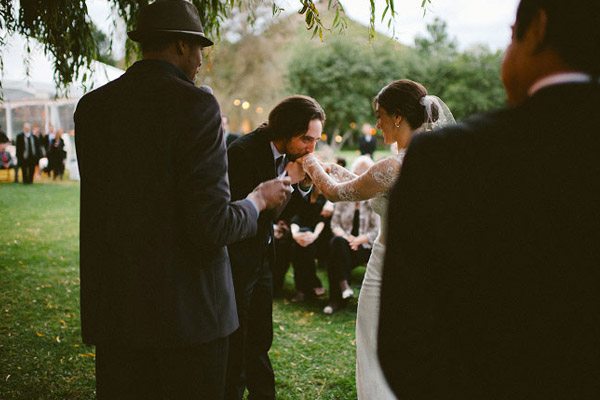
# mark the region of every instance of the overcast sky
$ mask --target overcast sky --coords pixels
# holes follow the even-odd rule
[[[395,37],[404,44],[413,44],[415,35],[424,34],[426,25],[437,16],[447,22],[450,35],[457,39],[461,48],[465,48],[480,43],[486,44],[493,49],[504,49],[509,42],[510,36],[510,26],[513,22],[519,0],[432,0],[424,16],[421,6],[422,0],[395,0],[394,4],[397,14],[395,21]],[[340,0],[344,7],[348,16],[364,24],[369,24],[369,0]],[[375,0],[376,8],[378,15],[376,29],[381,32],[386,32],[391,36],[393,32],[387,30],[387,22],[381,23],[381,14],[385,8],[385,0]],[[297,0],[284,0],[285,6],[297,9]]]
[[[395,21],[395,37],[404,44],[413,44],[415,35],[424,34],[426,25],[438,17],[446,21],[450,35],[458,40],[459,46],[464,49],[475,44],[483,43],[494,49],[504,49],[510,40],[510,26],[514,21],[515,12],[519,0],[432,0],[424,17],[421,5],[422,0],[395,0],[395,6],[397,14]],[[88,10],[93,21],[103,30],[107,32],[113,32],[111,11],[106,0],[87,0]],[[365,24],[369,23],[369,0],[341,0],[349,17]],[[375,0],[376,8],[378,14],[376,29],[391,36],[392,32],[387,30],[387,23],[381,23],[381,13],[385,7],[385,0]],[[299,10],[299,0],[279,0],[278,2],[289,12]],[[117,32],[116,43],[123,42],[125,32]],[[114,51],[118,51],[116,45]]]

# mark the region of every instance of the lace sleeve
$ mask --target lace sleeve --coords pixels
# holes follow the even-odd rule
[[[363,174],[342,182],[338,182],[326,173],[322,166],[315,157],[311,155],[304,162],[304,169],[311,178],[313,182],[321,191],[326,198],[331,201],[360,201],[365,200],[383,195],[388,192],[397,178],[400,168],[400,160],[396,157],[388,157],[376,163]]]
[[[330,175],[338,182],[343,182],[351,180],[357,177],[355,174],[343,167],[339,165],[334,163],[331,163],[328,165],[331,169]]]

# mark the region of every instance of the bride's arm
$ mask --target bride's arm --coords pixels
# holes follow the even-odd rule
[[[394,157],[390,157],[382,160],[373,165],[363,174],[355,177],[348,181],[342,182],[337,182],[327,174],[314,155],[310,155],[304,161],[304,169],[311,178],[313,182],[321,191],[326,198],[331,201],[359,201],[369,199],[384,194],[390,189],[398,175],[400,167],[400,163],[398,159]]]
[[[358,176],[347,169],[337,164],[333,163],[330,163],[326,165],[330,171],[329,174],[338,182],[343,182],[351,180]]]

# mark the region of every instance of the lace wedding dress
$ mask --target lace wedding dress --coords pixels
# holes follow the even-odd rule
[[[382,271],[385,252],[385,240],[387,228],[387,195],[398,175],[404,153],[392,156],[379,161],[362,175],[356,176],[343,168],[332,164],[329,176],[314,156],[309,156],[304,163],[304,168],[315,184],[330,201],[357,201],[371,199],[372,208],[381,218],[381,229],[374,243],[359,295],[356,329],[356,381],[358,400],[383,400],[396,398],[384,378],[377,356],[377,339]]]

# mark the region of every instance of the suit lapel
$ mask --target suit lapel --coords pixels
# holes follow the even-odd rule
[[[257,154],[258,169],[261,181],[264,181],[272,179],[276,177],[274,156],[267,135],[259,130],[255,131],[255,132],[258,145]]]

